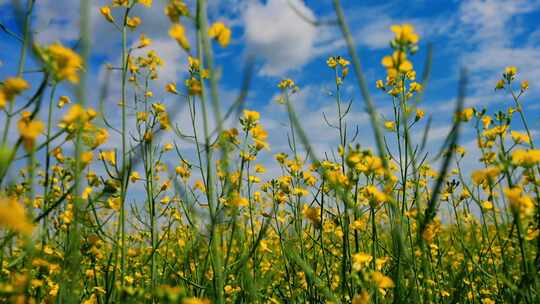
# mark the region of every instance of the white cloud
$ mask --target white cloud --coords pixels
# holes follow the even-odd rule
[[[78,1],[68,0],[46,0],[42,1],[36,1],[35,7],[36,17],[34,28],[37,31],[36,38],[39,43],[46,44],[61,41],[72,41],[78,38],[79,34],[79,5]]]
[[[470,86],[472,94],[477,100],[472,104],[481,105],[486,105],[498,99],[502,95],[492,93],[495,83],[499,78],[505,66],[516,65],[519,70],[518,80],[527,79],[533,81],[540,78],[540,45],[537,41],[538,31],[532,31],[528,23],[524,23],[522,17],[540,8],[540,1],[536,0],[532,1],[517,0],[513,1],[499,0],[475,0],[461,2],[455,21],[455,33],[448,33],[458,51],[458,58],[459,66],[467,67],[470,72]],[[528,96],[534,96],[540,93],[538,86],[532,85]],[[522,38],[527,42],[523,44],[518,38]]]
[[[466,1],[461,4],[459,12],[461,22],[471,27],[467,34],[470,41],[493,45],[504,45],[509,43],[509,34],[516,31],[517,27],[508,27],[509,23],[515,21],[515,17],[520,14],[526,13],[534,10],[540,5],[540,1],[508,0],[476,0],[472,1]]]
[[[265,63],[260,72],[263,75],[268,75],[277,76],[298,68],[310,60],[314,50],[314,46],[317,36],[318,29],[302,19],[289,5],[287,0],[270,0],[265,4],[261,4],[257,2],[249,4],[244,14],[245,36],[250,51],[263,58]],[[303,15],[314,20],[314,15],[312,11],[298,0],[289,1]]]

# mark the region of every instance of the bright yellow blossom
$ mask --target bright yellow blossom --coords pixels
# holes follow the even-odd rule
[[[511,136],[514,142],[518,144],[523,143],[530,144],[530,139],[528,135],[517,131],[511,131]]]
[[[243,111],[244,119],[250,123],[257,123],[260,118],[260,113],[256,111],[247,110],[247,109]]]
[[[170,21],[174,23],[178,23],[180,19],[181,16],[187,16],[189,15],[189,11],[187,6],[184,2],[183,0],[169,0],[169,4],[165,7],[164,11],[167,16],[169,17]]]
[[[360,252],[361,253],[357,253],[352,256],[352,265],[354,270],[359,271],[363,269],[369,265],[373,258],[371,255],[366,253]]]
[[[523,193],[522,189],[518,187],[508,188],[504,189],[504,193],[508,200],[513,211],[522,216],[528,216],[533,214],[535,206],[533,200],[527,194]]]
[[[31,120],[28,118],[22,117],[17,124],[18,129],[22,139],[23,139],[25,146],[26,150],[31,150],[37,137],[41,135],[46,125],[42,121],[35,119]]]
[[[534,165],[540,163],[540,150],[536,149],[528,150],[521,149],[517,149],[511,154],[512,163],[517,166],[524,166],[526,167]]]
[[[417,44],[419,40],[419,36],[415,33],[414,28],[411,24],[405,23],[406,24],[399,25],[395,25],[391,26],[391,30],[395,35],[395,39],[399,42],[403,42],[408,43]]]
[[[137,2],[147,7],[151,7],[152,5],[153,0],[137,0]]]
[[[419,120],[423,118],[425,115],[425,114],[424,110],[420,109],[416,109],[416,111],[415,120]]]
[[[2,86],[0,90],[3,94],[3,99],[9,101],[13,101],[15,97],[19,95],[24,91],[29,89],[30,87],[29,83],[25,80],[21,78],[17,77],[11,77],[13,78],[8,78],[4,81]]]
[[[504,73],[505,77],[506,77],[511,80],[516,76],[517,72],[517,68],[514,66],[509,66],[505,68],[505,72]]]
[[[100,8],[100,12],[105,18],[108,22],[113,23],[114,23],[114,18],[111,13],[111,10],[109,6],[104,6]]]
[[[138,27],[141,23],[142,22],[140,18],[141,17],[134,16],[136,17],[128,17],[126,20],[126,26],[127,26],[132,29],[134,29]]]
[[[520,90],[523,92],[527,91],[529,88],[529,82],[526,80],[524,80],[520,85]]]
[[[470,121],[472,117],[474,114],[474,109],[472,108],[466,108],[461,112],[459,116],[461,120],[466,121],[464,122]]]
[[[174,94],[178,94],[178,92],[175,84],[173,83],[169,83],[165,86],[165,90],[170,93]]]
[[[471,177],[474,184],[478,185],[490,183],[494,183],[496,178],[500,173],[500,169],[496,167],[489,167],[487,168],[478,170],[473,172]]]
[[[192,77],[190,78],[185,80],[185,86],[187,87],[189,95],[200,95],[202,92],[202,84],[200,80],[194,77]]]
[[[170,28],[169,32],[169,36],[177,41],[177,42],[185,51],[189,51],[190,49],[190,45],[185,32],[185,29],[181,24],[177,23]]]
[[[226,47],[229,43],[231,35],[231,30],[227,27],[221,22],[215,22],[210,28],[208,32],[209,37],[212,38],[216,39],[218,42],[222,47]]]
[[[141,34],[139,38],[139,45],[138,43],[137,48],[143,48],[149,46],[152,42],[152,40],[145,35],[143,34]]]
[[[384,122],[384,124],[385,128],[389,131],[394,131],[395,129],[395,122],[393,121],[388,121]]]
[[[55,43],[44,49],[39,49],[40,56],[44,60],[51,71],[56,81],[60,81],[67,80],[73,83],[79,83],[79,77],[78,72],[82,67],[82,59],[77,53],[70,49],[65,47],[58,43]]]
[[[23,205],[13,198],[0,197],[0,226],[4,228],[10,229],[16,232],[26,236],[31,236],[34,226],[28,218],[27,213]]]
[[[99,153],[99,159],[105,161],[109,162],[112,166],[115,166],[116,164],[116,151],[114,150],[109,150],[107,151],[103,151]]]
[[[70,104],[71,102],[70,98],[67,96],[60,96],[59,101],[58,99],[57,107],[61,109],[62,108],[67,104]]]
[[[370,296],[368,292],[366,291],[362,291],[352,299],[352,303],[350,304],[369,304],[370,302]]]

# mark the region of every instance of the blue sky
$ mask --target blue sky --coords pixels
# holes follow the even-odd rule
[[[540,1],[504,1],[500,0],[478,1],[419,1],[343,1],[347,19],[356,42],[361,61],[376,104],[382,114],[390,115],[391,99],[374,88],[375,81],[384,77],[385,73],[380,64],[381,58],[390,52],[388,43],[392,36],[389,25],[407,22],[413,24],[421,36],[420,51],[413,58],[416,70],[422,71],[428,42],[433,45],[433,71],[421,107],[434,119],[430,145],[438,148],[449,129],[457,88],[457,78],[460,67],[467,67],[470,72],[466,103],[470,106],[487,107],[490,112],[510,106],[511,101],[506,94],[492,90],[505,65],[517,65],[520,79],[529,79],[531,88],[524,98],[525,109],[533,130],[538,130],[538,98],[540,94]],[[268,128],[273,154],[287,149],[286,132],[286,117],[284,109],[274,101],[278,91],[276,85],[282,77],[290,77],[296,81],[301,90],[294,98],[295,106],[301,116],[302,122],[317,149],[327,151],[336,143],[337,133],[325,125],[322,118],[322,111],[330,117],[335,117],[335,103],[327,92],[333,87],[332,71],[325,66],[326,57],[334,55],[347,56],[338,28],[331,25],[314,27],[298,17],[290,7],[292,5],[310,19],[321,21],[335,20],[331,1],[271,0],[266,1],[224,0],[210,2],[210,21],[223,21],[233,29],[232,44],[224,50],[215,44],[216,62],[221,70],[220,88],[223,104],[229,104],[237,95],[246,54],[257,54],[256,72],[247,101],[247,107],[261,111],[264,125]],[[149,49],[155,49],[165,62],[153,91],[157,99],[171,106],[183,105],[183,101],[163,92],[164,83],[174,81],[182,85],[187,58],[185,54],[167,34],[169,23],[163,13],[163,1],[154,0],[154,5],[151,9],[139,7],[132,13],[142,18],[142,25],[129,35],[132,44],[143,32],[155,42]],[[33,18],[36,40],[43,45],[59,41],[69,46],[75,43],[78,33],[78,0],[38,0]],[[120,53],[120,34],[99,15],[98,8],[109,1],[92,0],[93,48],[90,72],[90,104],[95,104],[97,93],[104,80],[104,63],[118,64]],[[345,82],[346,97],[354,101],[348,125],[358,125],[360,130],[359,142],[365,146],[372,146],[371,131],[359,92],[352,78]],[[17,41],[0,31],[0,78],[15,75],[19,47]],[[17,33],[18,31],[9,0],[0,0],[0,22]],[[119,97],[119,81],[117,76],[112,78],[110,95],[107,100],[108,114],[113,121],[118,118],[115,105]],[[189,127],[186,112],[182,108],[174,120],[182,127]],[[471,129],[465,129],[462,145],[474,147]],[[65,85],[59,93],[73,96],[71,87]],[[36,81],[40,75],[26,74],[29,81]],[[31,60],[26,68],[31,71],[33,64]],[[109,144],[113,148],[116,142],[113,138]]]

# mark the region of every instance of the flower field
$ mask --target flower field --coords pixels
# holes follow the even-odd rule
[[[273,134],[264,122],[265,111],[248,104],[255,64],[248,59],[233,102],[225,103],[220,83],[236,76],[223,72],[221,54],[234,48],[234,26],[208,12],[209,1],[163,0],[164,11],[154,18],[167,21],[166,37],[175,47],[166,51],[187,57],[181,80],[161,84],[160,75],[168,66],[181,63],[164,61],[151,35],[136,31],[147,21],[136,12],[152,9],[158,0],[111,0],[96,9],[91,1],[80,1],[76,44],[40,43],[34,37],[40,29],[33,26],[33,11],[39,0],[26,0],[6,4],[14,13],[18,30],[3,26],[2,32],[17,48],[15,70],[2,68],[0,82],[0,303],[355,303],[540,303],[540,150],[536,147],[534,127],[522,105],[530,93],[528,80],[523,78],[519,67],[509,66],[500,70],[490,92],[506,101],[504,110],[496,111],[468,104],[469,70],[462,68],[451,105],[451,122],[439,148],[428,143],[431,119],[422,108],[432,65],[432,54],[413,25],[401,22],[385,29],[391,36],[384,54],[375,64],[384,69],[375,82],[367,81],[347,13],[339,0],[331,1],[333,27],[344,43],[343,51],[318,62],[331,84],[326,102],[332,105],[335,117],[320,116],[320,124],[332,131],[332,151],[319,151],[304,124],[306,118],[295,103],[303,89],[301,82],[282,77],[269,88],[273,101],[283,110],[284,134]],[[92,51],[102,46],[89,38],[98,25],[115,34],[119,61],[103,63],[103,85],[93,87],[90,70],[97,63]],[[353,127],[354,107],[363,111],[370,127],[360,131]],[[473,133],[474,147],[464,147],[463,132]],[[276,147],[268,140],[273,136],[281,137],[282,147]],[[299,10],[294,12],[306,22],[315,22]],[[373,139],[367,146],[360,140],[368,132]],[[379,105],[383,102],[391,107],[383,116]],[[463,160],[473,152],[474,167]],[[106,98],[113,91],[117,95],[115,103]]]

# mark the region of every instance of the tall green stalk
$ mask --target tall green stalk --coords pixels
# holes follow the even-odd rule
[[[83,151],[82,142],[82,125],[78,125],[76,132],[75,149],[75,160],[73,196],[73,220],[69,227],[68,234],[68,250],[66,254],[67,265],[66,278],[66,283],[61,293],[63,302],[70,303],[75,303],[79,301],[80,291],[78,287],[80,276],[80,264],[81,260],[80,247],[80,225],[83,221],[82,213],[84,201],[81,197],[82,183],[82,162],[81,155]],[[80,72],[80,81],[77,90],[77,103],[83,107],[86,105],[87,95],[86,89],[88,69],[89,69],[90,45],[90,1],[81,0],[80,5],[80,51],[83,67]]]
[[[121,167],[121,181],[120,198],[121,202],[120,215],[120,239],[121,259],[120,263],[121,269],[120,276],[121,286],[125,287],[126,259],[126,195],[128,183],[128,170],[129,152],[127,144],[127,113],[126,84],[128,63],[127,38],[127,20],[130,11],[130,7],[128,7],[125,12],[121,29],[122,36],[121,75],[121,142],[122,146]]]

